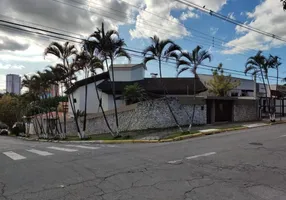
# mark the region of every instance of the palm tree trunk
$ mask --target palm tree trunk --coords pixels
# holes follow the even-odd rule
[[[83,132],[84,134],[86,129],[87,115],[87,91],[88,87],[87,82],[87,71],[85,68],[85,100],[84,115],[83,128]]]
[[[102,103],[102,100],[99,96],[98,88],[97,87],[96,80],[94,77],[94,84],[96,92],[97,97],[99,104],[100,109],[101,107],[102,114],[104,118],[106,124],[112,136],[114,137],[115,135],[112,129],[111,128],[106,116]]]
[[[66,137],[66,112],[64,108],[64,114],[63,112],[64,116],[63,115],[64,118],[64,137]],[[67,101],[67,103],[68,103],[68,102]]]
[[[69,94],[68,96],[72,110],[74,117],[75,122],[78,133],[78,135],[80,139],[84,139],[85,137],[84,133],[82,133],[80,127],[78,119],[77,112],[75,109],[75,106],[73,102],[74,98],[73,93],[72,91],[71,96]],[[67,58],[64,58],[63,61],[64,66],[66,66],[67,65],[69,69],[69,63]],[[68,82],[70,86],[71,84],[72,86],[72,75],[69,74]]]
[[[175,115],[173,112],[173,111],[166,96],[166,89],[167,91],[165,84],[163,84],[162,77],[161,59],[160,58],[158,59],[159,63],[159,69],[160,79],[160,83],[164,90],[164,99],[169,110],[171,114],[171,115],[175,122],[181,132],[183,132],[182,128],[181,128]]]
[[[192,115],[191,122],[189,126],[188,131],[190,131],[192,127],[194,120],[196,106],[195,102],[196,98],[196,81],[197,77],[198,76],[194,75],[194,83],[193,87],[194,91],[193,98],[194,96],[194,101]]]
[[[277,65],[276,71],[277,71],[276,84],[276,91],[278,87],[278,85],[279,73],[279,69]]]
[[[267,91],[267,87],[265,81],[264,75],[263,71],[261,67],[258,68],[260,68],[260,72],[262,77],[262,81],[264,86],[265,92],[266,101],[266,105],[268,108],[269,119],[271,117],[270,114],[270,107],[268,97]]]
[[[268,86],[270,93],[270,99],[269,106],[270,120],[271,122],[275,121],[275,112],[276,112],[275,110],[274,99],[271,92],[271,88],[269,79],[268,74],[268,72],[266,76],[266,77],[268,85]]]
[[[117,109],[116,98],[115,91],[116,93],[115,86],[114,71],[113,64],[113,60],[111,57],[111,62],[112,78],[112,93],[114,104],[115,115],[116,125],[116,136],[119,136],[119,129],[118,114]]]
[[[76,111],[75,112],[75,107],[72,101],[74,98],[73,99],[73,95],[72,93],[72,98],[69,94],[68,96],[69,100],[72,110],[74,117],[74,119],[76,126],[79,138],[82,139],[83,137],[81,133],[78,121],[78,117]]]

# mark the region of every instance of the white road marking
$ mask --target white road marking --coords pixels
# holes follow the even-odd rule
[[[34,149],[29,149],[31,150],[26,150],[26,151],[37,154],[43,156],[49,156],[54,154],[46,151],[42,151]]]
[[[172,160],[174,161],[169,161],[166,163],[171,164],[175,164],[182,163],[182,160]]]
[[[211,152],[203,154],[187,157],[186,158],[187,160],[194,159],[196,158],[210,156],[216,154],[216,152]]]
[[[55,150],[63,151],[70,152],[74,152],[79,151],[77,149],[73,149],[65,148],[57,147],[51,146],[53,147],[47,147],[47,148]]]
[[[100,147],[87,146],[77,145],[66,145],[66,146],[79,148],[86,149],[92,149],[93,150],[100,149]]]
[[[277,138],[281,138],[286,137],[286,135],[282,135]]]
[[[9,152],[3,152],[3,154],[14,160],[19,160],[26,159],[26,157],[20,155],[12,151],[7,151]]]

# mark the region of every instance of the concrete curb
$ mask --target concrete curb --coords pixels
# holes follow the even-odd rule
[[[142,143],[161,143],[174,142],[193,138],[200,137],[207,135],[212,135],[217,134],[234,131],[250,129],[259,128],[259,127],[277,125],[286,123],[286,121],[280,121],[278,122],[270,123],[257,127],[241,127],[229,128],[221,129],[204,133],[200,132],[192,134],[180,136],[173,138],[169,139],[149,140],[101,140],[73,141],[63,141],[57,140],[37,139],[27,138],[18,136],[17,138],[24,140],[31,141],[45,142],[64,143],[84,143],[103,144],[123,144]]]

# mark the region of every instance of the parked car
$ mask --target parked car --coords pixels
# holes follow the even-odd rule
[[[9,133],[8,129],[1,129],[0,131],[0,135],[8,135]]]

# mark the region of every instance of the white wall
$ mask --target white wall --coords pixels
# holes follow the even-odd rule
[[[70,97],[73,102],[73,98],[76,99],[76,103],[74,103],[75,107],[75,110],[81,110],[80,99],[80,98],[83,94],[84,90],[83,91],[81,86],[80,88],[79,88],[73,92],[73,96],[72,94],[69,95],[69,99]],[[70,104],[70,99],[68,102],[68,111],[70,116],[73,116],[73,112]]]
[[[143,64],[139,64],[141,65],[134,65],[134,67],[114,67],[114,80],[117,81],[133,81],[140,80],[144,79],[145,75],[145,70]],[[110,70],[110,78],[112,81],[112,70]]]
[[[98,99],[97,97],[95,88],[94,83],[90,83],[92,84],[88,84],[87,91],[87,114],[98,113],[96,112],[101,112],[99,105]],[[85,86],[81,86],[74,91],[73,96],[74,94],[74,99],[76,99],[75,108],[77,110],[84,111],[85,105]],[[99,97],[102,97],[103,107],[108,109],[108,107],[106,105],[106,99],[105,94],[100,91],[102,90],[99,90]],[[72,110],[69,103],[69,114],[73,115],[72,114]],[[102,80],[97,82],[97,85],[101,83],[102,81]]]
[[[131,72],[131,80],[133,81],[140,80],[144,79],[145,75],[145,69],[143,68],[143,64],[142,67],[137,67],[137,68],[135,67]]]
[[[117,68],[115,66],[114,71],[114,80],[117,81],[131,81],[131,70],[132,72],[131,68],[129,69],[123,68],[125,69],[121,68],[123,69]],[[112,72],[110,69],[109,73],[110,71],[110,78],[112,81]]]

